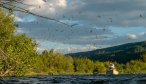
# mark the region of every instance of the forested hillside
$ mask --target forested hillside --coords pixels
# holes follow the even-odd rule
[[[86,57],[91,59],[92,60],[104,61],[110,61],[120,63],[126,63],[131,61],[132,60],[137,60],[144,59],[144,56],[146,52],[146,41],[141,42],[131,43],[130,43],[117,46],[107,48],[94,50],[95,51],[91,51],[83,52],[75,53],[67,54],[72,56],[75,57]]]

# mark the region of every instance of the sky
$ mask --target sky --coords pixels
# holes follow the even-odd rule
[[[91,0],[25,0],[22,2],[29,5],[25,6],[27,5],[22,5],[16,4],[17,6],[22,7],[34,13],[47,17],[59,20],[60,21],[69,25],[74,25],[73,27],[69,26],[53,21],[42,18],[35,16],[19,12],[15,12],[15,22],[20,25],[17,29],[17,33],[24,33],[28,36],[34,39],[38,44],[38,52],[42,51],[46,49],[48,50],[53,49],[57,52],[62,53],[70,53],[86,51],[113,46],[122,44],[126,43],[144,41],[146,40],[146,6],[146,0]]]

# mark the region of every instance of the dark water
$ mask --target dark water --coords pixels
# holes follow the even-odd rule
[[[146,75],[142,75],[138,74],[140,75],[115,75],[117,76],[113,75],[69,75],[59,76],[61,75],[57,76],[38,76],[26,77],[22,77],[16,78],[18,77],[13,77],[1,79],[0,84],[146,84]]]

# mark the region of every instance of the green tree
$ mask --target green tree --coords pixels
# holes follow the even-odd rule
[[[104,64],[105,63],[103,63],[96,61],[94,64],[94,69],[93,73],[100,73],[105,74],[107,70]]]
[[[132,61],[128,63],[127,62],[125,73],[134,74],[141,74],[139,73],[143,74],[141,73],[146,73],[146,63],[143,62],[139,60],[134,60],[136,61]]]
[[[74,65],[75,69],[74,67],[75,72],[80,73],[92,73],[94,68],[94,62],[86,58],[75,58],[74,61]]]
[[[28,68],[31,67],[32,58],[35,57],[36,51],[36,44],[32,39],[25,36],[24,34],[21,35],[17,35],[13,32],[15,32],[15,26],[13,20],[14,19],[7,15],[1,10],[0,11],[0,46],[1,52],[0,52],[1,54],[0,59],[2,60],[1,63],[1,75],[23,75]]]

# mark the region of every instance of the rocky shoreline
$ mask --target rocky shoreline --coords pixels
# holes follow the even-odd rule
[[[142,74],[134,75],[126,74],[122,74],[124,75],[67,75],[45,76],[38,76],[22,77],[7,77],[0,80],[0,84],[146,84],[146,75]]]

